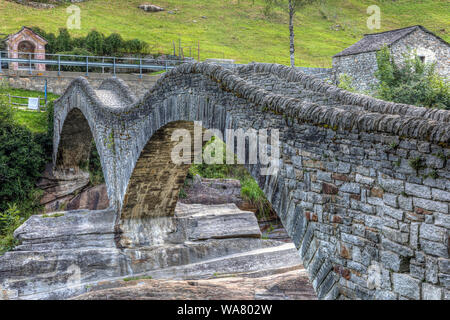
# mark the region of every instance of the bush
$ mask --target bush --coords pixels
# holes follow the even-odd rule
[[[61,52],[68,51],[72,50],[71,36],[66,28],[60,28],[59,30],[59,34],[56,39],[56,41],[55,48],[57,52]]]
[[[124,41],[120,35],[116,33],[112,33],[111,35],[105,38],[104,45],[104,54],[107,55],[114,55],[118,53],[124,45]]]
[[[30,192],[34,189],[36,181],[43,169],[45,164],[45,155],[44,150],[31,131],[14,123],[13,118],[4,110],[9,108],[3,102],[0,106],[0,112],[1,116],[0,121],[0,210],[7,210],[7,203],[26,200]]]
[[[32,214],[40,211],[41,207],[39,203],[39,199],[42,192],[35,189],[35,184],[42,171],[51,151],[45,152],[44,142],[49,146],[49,138],[47,134],[35,135],[28,129],[17,124],[14,120],[14,115],[12,110],[4,101],[0,100],[0,254],[2,254],[16,245],[13,235],[14,230],[26,219]]]
[[[20,215],[20,211],[14,203],[13,205],[9,206],[8,209],[3,212],[0,212],[0,255],[4,254],[7,251],[11,250],[17,243],[13,237],[13,233],[23,222],[26,219]]]
[[[47,40],[46,51],[49,54],[61,53],[61,54],[75,51],[86,50],[91,55],[95,55],[99,56],[106,55],[120,55],[123,53],[144,53],[148,51],[149,47],[147,43],[138,39],[124,41],[120,34],[114,33],[111,34],[107,37],[103,34],[95,30],[89,32],[86,37],[80,37],[72,38],[66,28],[59,29],[59,33],[57,37],[52,33],[47,33],[42,29],[38,27],[32,27],[32,30]]]
[[[353,85],[353,79],[350,75],[346,74],[340,74],[339,77],[338,87],[350,92],[356,92],[356,90]]]
[[[193,164],[190,168],[188,174],[188,178],[192,178],[197,174],[205,178],[214,178],[216,179],[231,178],[240,180],[241,184],[241,195],[243,199],[254,205],[257,209],[257,216],[264,219],[270,217],[276,216],[269,201],[267,199],[257,183],[243,165],[235,164],[209,164],[203,163],[201,164]],[[226,155],[226,146],[222,141],[216,140],[214,136],[204,147],[203,150],[211,143],[223,143],[223,150],[224,162]]]
[[[87,50],[95,54],[96,55],[103,55],[103,48],[104,36],[96,30],[91,30],[93,31],[89,32],[85,40],[85,46]]]
[[[435,64],[426,64],[416,55],[405,55],[404,63],[400,65],[395,62],[388,47],[385,47],[377,53],[377,59],[378,69],[375,75],[379,82],[376,88],[377,92],[379,98],[384,100],[426,107],[445,109],[450,110],[450,85],[437,75],[435,68]]]

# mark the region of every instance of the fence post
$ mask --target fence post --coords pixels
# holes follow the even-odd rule
[[[60,55],[58,55],[58,76],[60,76],[60,70],[61,72],[60,68],[61,70],[60,59]]]
[[[0,73],[2,73],[2,53],[0,50]]]
[[[140,57],[139,64],[139,69],[140,75],[139,76],[142,80],[142,60]]]
[[[31,57],[31,53],[29,53],[29,74],[32,74]]]
[[[104,66],[102,66],[102,75],[104,72]],[[104,65],[104,57],[102,57],[102,62]]]
[[[89,74],[88,67],[89,69],[88,62],[88,56],[86,56],[86,76],[90,75]]]
[[[167,73],[167,59],[165,62],[165,70]]]
[[[9,100],[9,104],[12,110],[13,107],[11,99],[11,94],[8,94]]]
[[[115,78],[116,74],[116,61],[115,63],[116,59],[117,58],[113,57],[113,74]]]

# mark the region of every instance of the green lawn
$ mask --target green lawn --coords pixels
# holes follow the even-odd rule
[[[38,133],[45,133],[47,129],[47,112],[42,112],[19,110],[14,110],[14,117],[17,122],[21,125],[25,126],[33,132]],[[5,88],[1,87],[0,90],[0,94],[9,94],[14,96],[29,97],[39,97],[44,98],[44,92],[26,90],[22,89]],[[58,96],[48,92],[48,101],[56,100]]]
[[[253,61],[289,64],[289,48],[287,23],[288,19],[286,12],[277,9],[270,20],[263,15],[264,0],[198,0],[194,1],[168,0],[159,0],[154,3],[164,7],[167,11],[155,13],[147,13],[137,8],[143,0],[91,0],[77,5],[81,8],[81,29],[70,31],[75,35],[84,35],[94,28],[107,35],[113,32],[117,32],[127,39],[137,38],[149,42],[152,52],[171,52],[173,47],[172,42],[181,39],[183,47],[191,46],[194,51],[200,42],[200,58],[230,58],[244,64]],[[296,31],[296,65],[327,67],[331,65],[331,56],[359,40],[363,34],[375,32],[367,28],[366,21],[369,16],[366,12],[368,5],[377,4],[381,9],[381,29],[375,31],[383,31],[417,24],[421,24],[449,42],[450,19],[449,18],[450,4],[448,0],[399,0],[395,1],[381,0],[327,0],[319,4],[307,7],[297,14],[295,25]],[[56,32],[58,28],[65,27],[68,15],[64,6],[48,10],[39,10],[0,0],[0,33],[7,34],[15,32],[23,25],[40,27],[48,31]],[[340,26],[338,31],[333,30],[336,25]],[[177,14],[169,14],[171,10]]]

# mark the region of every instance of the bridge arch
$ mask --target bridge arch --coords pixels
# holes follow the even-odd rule
[[[175,183],[172,190],[151,190],[152,184],[142,181],[141,173],[151,171],[148,160],[154,156],[158,136],[165,142],[173,125],[201,121],[204,128],[218,128],[222,132],[228,128],[276,128],[280,130],[281,153],[281,169],[276,175],[260,176],[258,165],[247,168],[263,190],[298,249],[319,298],[408,298],[421,292],[421,280],[416,280],[411,264],[414,259],[448,259],[448,223],[450,190],[448,186],[450,131],[450,111],[434,110],[387,102],[347,92],[287,67],[276,65],[257,64],[231,70],[215,65],[200,63],[183,65],[165,74],[143,99],[135,100],[127,96],[127,91],[112,79],[107,87],[111,93],[104,99],[100,98],[104,92],[98,92],[81,80],[71,86],[55,105],[55,120],[62,124],[68,112],[77,106],[86,116],[101,152],[110,198],[118,212],[117,224],[120,228],[120,212],[128,222],[139,221],[141,211],[150,212],[147,222],[170,230],[170,223],[158,208],[171,208],[184,170],[168,170],[166,175],[159,173],[153,176],[161,180],[171,177]],[[167,201],[154,200],[159,191],[170,194]],[[443,293],[444,288],[438,283],[426,283]],[[407,291],[400,283],[408,283],[418,290]],[[55,131],[55,143],[57,147],[62,127]]]

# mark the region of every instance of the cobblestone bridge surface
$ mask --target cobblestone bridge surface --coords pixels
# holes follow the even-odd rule
[[[163,75],[141,100],[137,100],[119,79],[106,80],[96,91],[84,78],[75,79],[55,105],[54,165],[59,175],[76,174],[88,159],[92,137],[99,152],[110,200],[115,210],[115,243],[118,248],[131,248],[155,243],[145,235],[145,230],[156,225],[160,233],[167,232],[170,223],[165,219],[173,214],[180,188],[183,184],[189,165],[175,165],[170,160],[170,153],[175,144],[170,138],[175,129],[193,130],[193,121],[201,121],[204,128],[214,128],[223,132],[227,129],[278,129],[280,133],[281,167],[275,175],[260,175],[260,165],[247,166],[278,214],[297,249],[319,299],[450,299],[449,233],[450,227],[449,203],[450,199],[450,111],[429,109],[387,102],[358,94],[350,93],[296,70],[276,64],[250,64],[229,70],[214,64],[198,63],[183,65]]]

